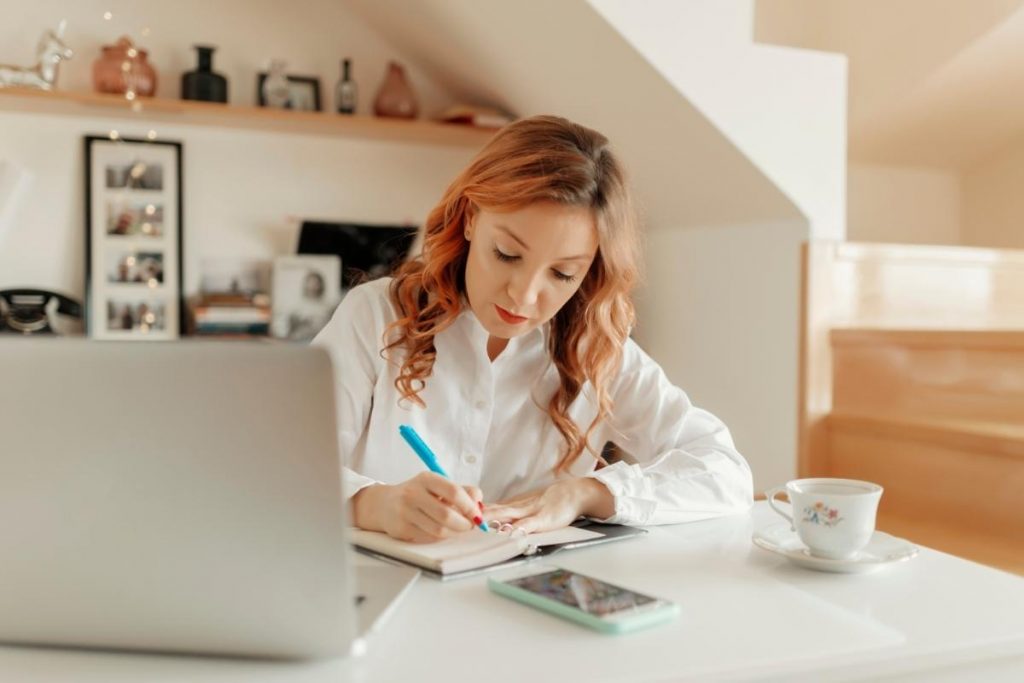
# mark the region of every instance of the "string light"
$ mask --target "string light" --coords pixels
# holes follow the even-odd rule
[[[126,59],[122,61],[120,66],[127,86],[123,96],[130,104],[130,108],[133,113],[141,113],[144,107],[140,97],[139,99],[136,83],[138,77],[138,61],[140,57],[140,51],[136,46],[131,46],[125,52]],[[123,138],[117,130],[111,130],[108,135],[109,139],[117,142]],[[155,130],[150,129],[145,136],[149,141],[155,141],[158,136]],[[114,17],[114,12],[107,10],[102,13],[104,21],[112,21]],[[142,26],[139,33],[145,37],[151,34],[151,26]]]

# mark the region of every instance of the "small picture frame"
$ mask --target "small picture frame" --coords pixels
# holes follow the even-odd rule
[[[310,76],[299,76],[287,75],[289,86],[289,101],[283,108],[300,111],[321,111],[321,104],[320,83],[319,78]],[[268,75],[266,72],[259,72],[257,78],[257,89],[258,105],[262,107],[268,106],[264,94],[264,83]]]
[[[294,255],[278,257],[274,260],[272,284],[272,312],[271,333],[275,337],[292,341],[309,341],[326,325],[341,299],[340,274],[341,269],[340,258],[335,255]]]
[[[85,326],[87,334],[94,339],[156,341],[177,339],[181,336],[183,315],[182,280],[183,231],[182,226],[182,146],[180,142],[133,139],[105,136],[85,136],[86,302]]]

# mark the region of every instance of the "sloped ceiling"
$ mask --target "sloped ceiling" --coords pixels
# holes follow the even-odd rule
[[[976,41],[883,108],[861,122],[856,130],[857,141],[853,157],[892,163],[919,164],[956,168],[968,168],[996,153],[1005,145],[1024,136],[1024,10],[1020,10],[983,37]]]
[[[844,53],[849,58],[849,157],[855,161],[964,168],[1024,133],[1024,3],[1020,0],[758,0],[754,36],[762,42]]]
[[[585,0],[524,1],[484,0],[339,0],[409,57],[444,88],[468,102],[502,107],[522,117],[546,112],[565,116],[607,134],[631,173],[650,227],[680,227],[759,222],[801,217],[799,210],[734,147],[716,128],[646,62]]]

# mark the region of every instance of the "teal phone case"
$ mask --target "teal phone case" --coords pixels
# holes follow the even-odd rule
[[[608,621],[557,601],[539,595],[490,577],[487,584],[493,592],[572,621],[579,623],[603,633],[616,635],[635,631],[669,621],[679,614],[679,605],[667,602],[662,608],[613,621]]]

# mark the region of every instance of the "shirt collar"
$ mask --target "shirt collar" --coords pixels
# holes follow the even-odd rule
[[[462,310],[453,326],[462,330],[469,340],[474,349],[478,349],[482,353],[486,353],[486,345],[490,335],[476,316],[464,295],[462,299]],[[540,343],[546,349],[550,331],[550,320],[543,325],[525,334],[509,339],[508,345],[499,358],[508,353],[516,353],[523,349],[530,348]]]

